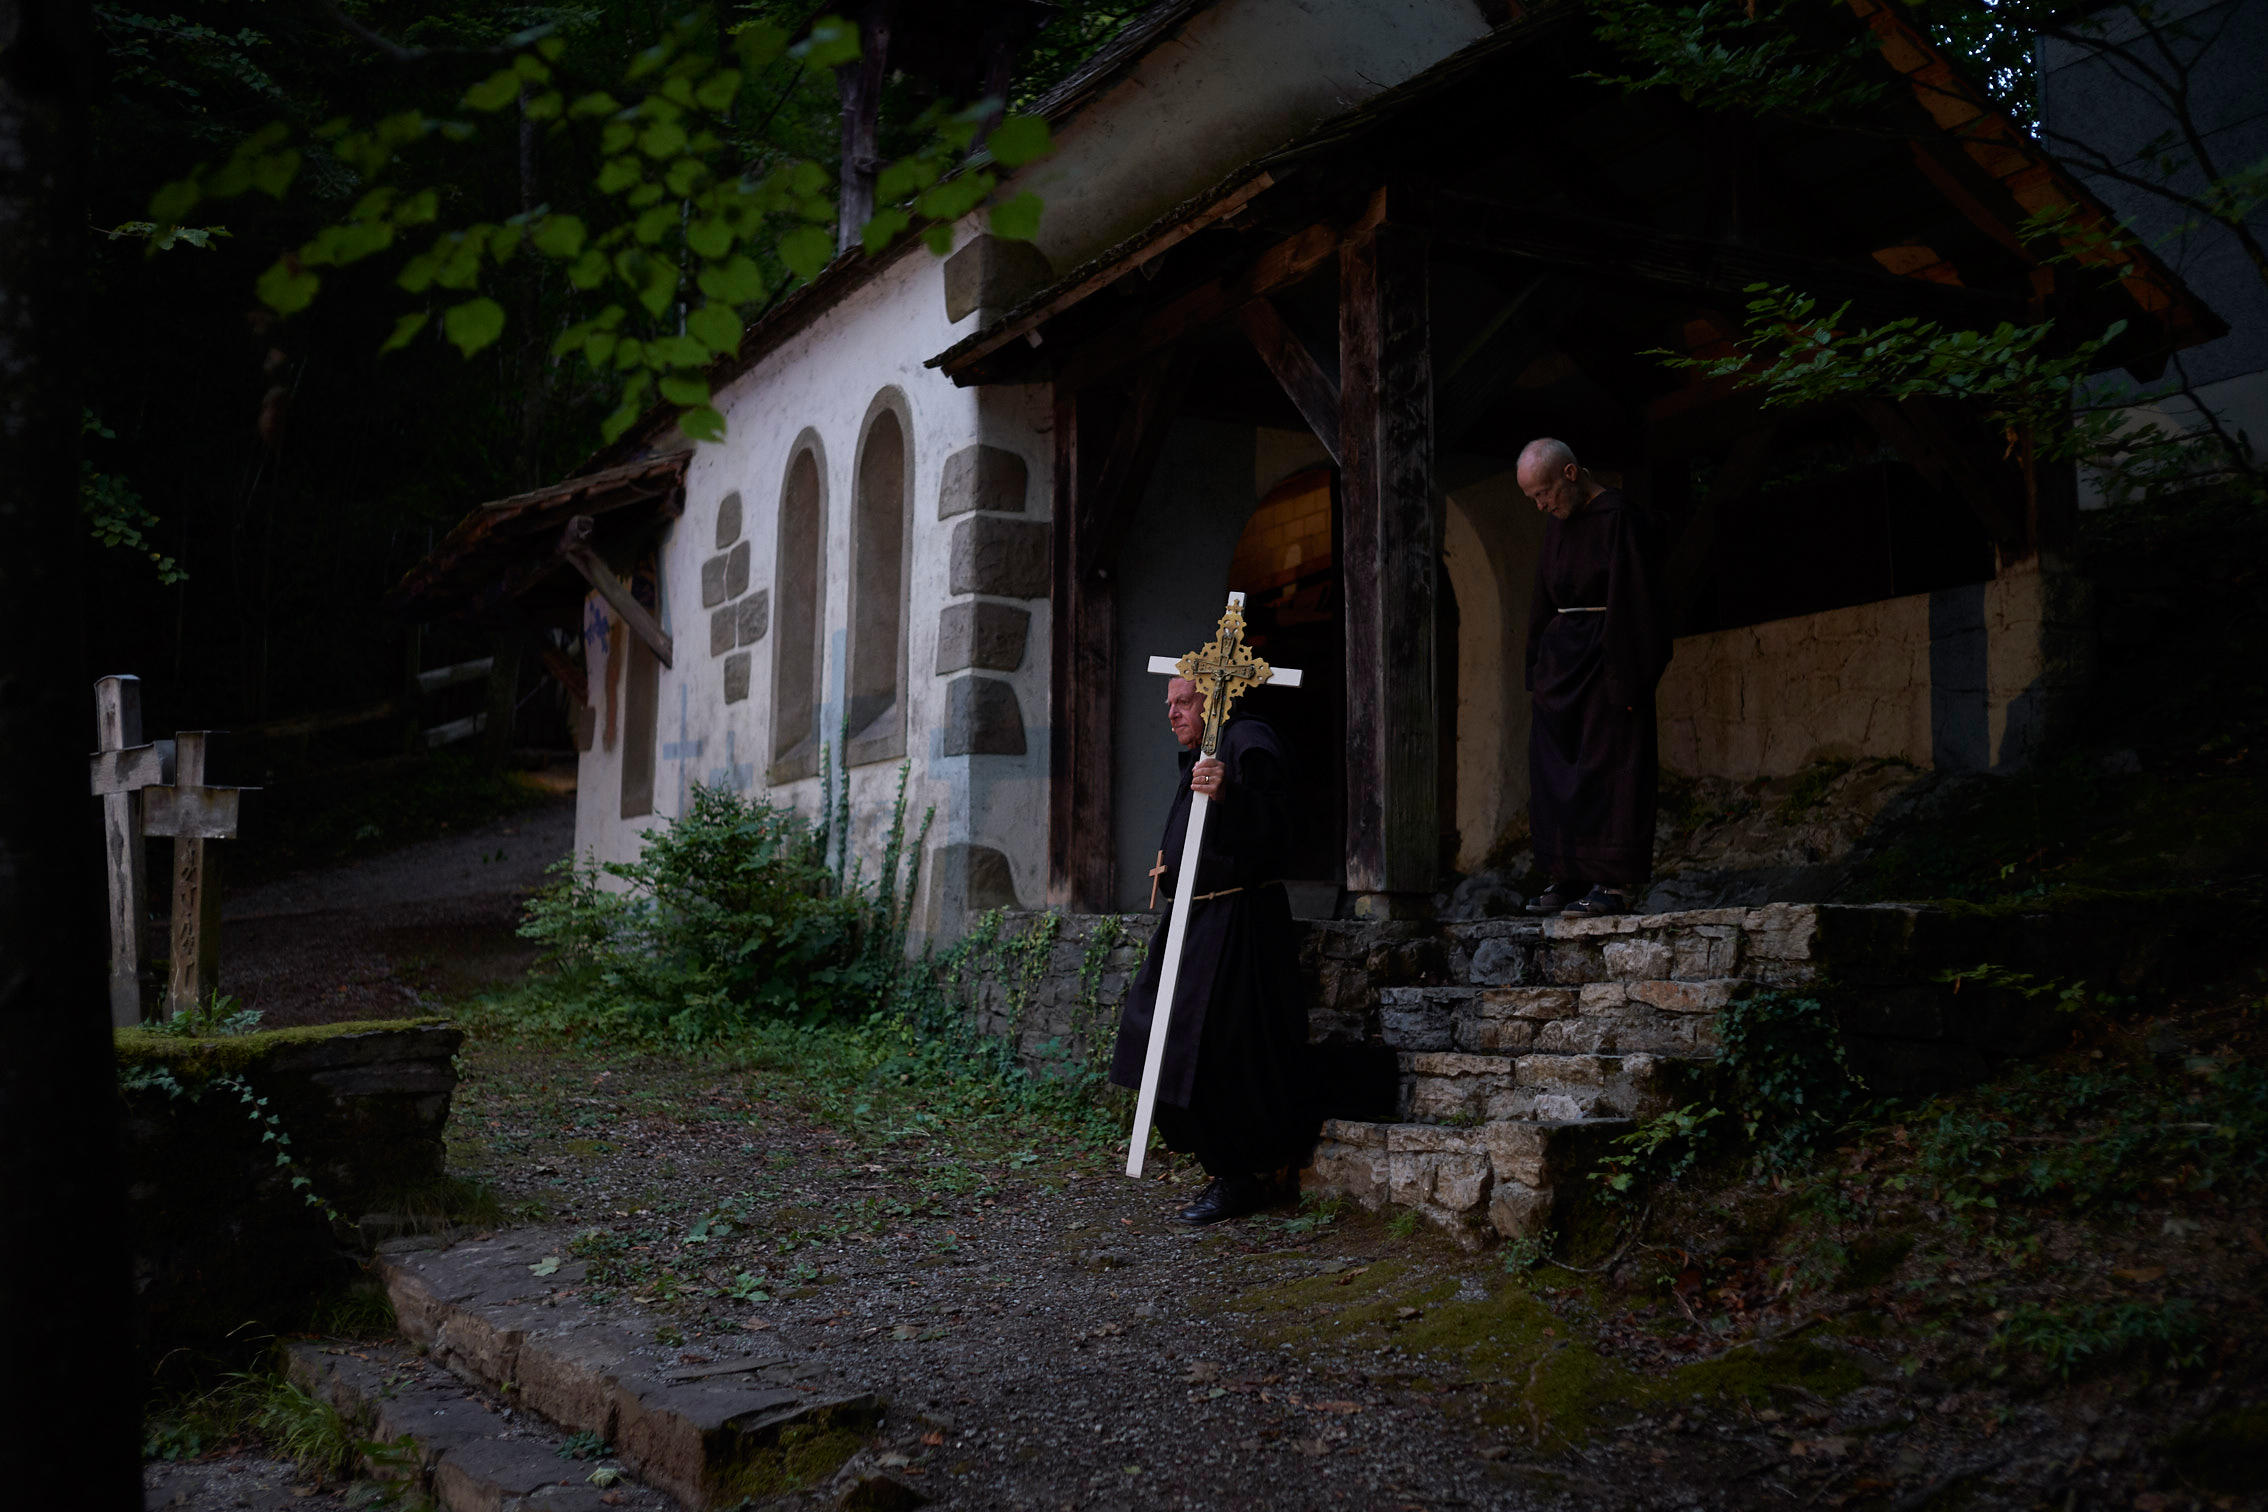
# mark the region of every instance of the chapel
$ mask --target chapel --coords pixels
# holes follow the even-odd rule
[[[1541,522],[1512,477],[1523,444],[1553,434],[1664,524],[1678,638],[1660,700],[1663,763],[1692,776],[1782,776],[1824,758],[1892,757],[1927,769],[2006,770],[2036,752],[2087,675],[2084,589],[2064,564],[2080,501],[2074,472],[1959,406],[1918,399],[1775,409],[1663,359],[1725,352],[1754,284],[1796,286],[1870,321],[1909,315],[1973,329],[2056,316],[2075,332],[2125,326],[2101,360],[2144,376],[2224,328],[2170,270],[2142,251],[2119,279],[2081,278],[2027,218],[2064,208],[2078,227],[2107,225],[2106,211],[1885,0],[1848,0],[1891,88],[1884,129],[1844,132],[1713,115],[1664,92],[1623,90],[1583,8],[1486,0],[1159,0],[1039,103],[1058,145],[1002,184],[1046,205],[1033,241],[1000,240],[972,213],[941,258],[910,237],[874,256],[860,249],[877,50],[845,77],[845,235],[836,261],[749,331],[740,358],[711,375],[727,437],[695,447],[660,413],[566,480],[475,508],[395,592],[400,614],[533,629],[579,712],[578,850],[621,860],[706,782],[817,810],[822,766],[847,774],[859,855],[878,854],[902,767],[913,815],[934,809],[916,926],[937,939],[994,906],[1139,909],[1176,766],[1150,656],[1194,650],[1238,589],[1260,654],[1303,671],[1302,685],[1251,696],[1303,760],[1294,911],[1317,918],[1422,913],[1446,877],[1475,869],[1523,819],[1527,738],[1522,650]],[[1012,28],[971,46],[971,70],[994,69]]]

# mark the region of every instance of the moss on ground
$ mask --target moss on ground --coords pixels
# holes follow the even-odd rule
[[[743,1446],[740,1456],[713,1473],[709,1488],[711,1505],[731,1505],[739,1498],[761,1500],[802,1490],[831,1476],[863,1446],[880,1413],[870,1405],[851,1403],[819,1410],[806,1419],[783,1426],[770,1438]]]
[[[282,1049],[370,1033],[386,1033],[437,1027],[447,1023],[445,1018],[430,1016],[404,1019],[367,1020],[291,1027],[212,1037],[183,1037],[144,1028],[121,1028],[114,1031],[115,1057],[120,1068],[161,1068],[202,1078],[244,1074]]]

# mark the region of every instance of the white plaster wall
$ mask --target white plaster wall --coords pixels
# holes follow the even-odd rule
[[[1966,771],[2020,766],[2036,752],[2044,730],[2086,681],[2086,608],[2071,578],[2035,560],[2012,567],[1991,583],[1910,596],[1682,639],[1659,691],[1662,763],[1681,772],[1735,779],[1787,775],[1821,759],[1878,756]]]
[[[729,425],[724,442],[698,446],[687,471],[686,511],[660,548],[664,619],[675,640],[675,665],[660,674],[660,741],[699,743],[697,758],[657,761],[655,813],[645,821],[619,819],[620,752],[608,753],[597,740],[581,760],[577,845],[604,860],[634,856],[643,830],[677,815],[692,781],[724,781],[728,748],[736,765],[754,770],[747,786],[817,818],[822,794],[817,777],[766,786],[771,744],[772,651],[778,630],[777,511],[793,443],[809,428],[822,442],[826,572],[820,729],[831,748],[840,732],[850,603],[849,568],[857,441],[874,398],[887,385],[903,393],[911,418],[908,445],[912,492],[907,689],[908,830],[935,807],[928,848],[963,840],[992,846],[1009,856],[1020,899],[1034,903],[1044,895],[1049,631],[1047,600],[1013,601],[1032,615],[1023,666],[1006,676],[1021,705],[1027,748],[1024,756],[945,756],[941,750],[947,679],[935,674],[939,612],[947,599],[951,521],[938,519],[938,494],[946,457],[978,441],[1020,454],[1031,476],[1023,519],[1048,519],[1052,444],[1044,390],[959,388],[922,364],[954,339],[944,313],[939,262],[924,252],[905,256],[735,381],[716,400]],[[752,544],[750,587],[773,589],[772,624],[753,648],[749,698],[725,704],[722,657],[708,653],[708,617],[700,598],[700,566],[714,552],[718,502],[736,488],[743,496],[743,538]],[[901,764],[892,758],[851,769],[854,848],[874,874]]]
[[[1047,203],[1036,242],[1059,273],[1068,271],[1255,158],[1286,144],[1486,35],[1489,27],[1471,0],[1223,0],[1201,12],[1059,129],[1055,153],[1019,172],[1006,192],[1035,191]]]

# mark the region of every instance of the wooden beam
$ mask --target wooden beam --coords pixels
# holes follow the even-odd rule
[[[546,669],[567,692],[579,707],[587,709],[590,705],[586,675],[583,668],[574,663],[563,651],[544,637],[536,636],[536,641],[540,658]]]
[[[590,516],[582,515],[570,519],[562,535],[557,554],[576,568],[595,590],[602,595],[621,620],[642,640],[665,667],[673,665],[673,640],[592,548],[591,542],[594,526]]]
[[[1566,280],[1545,276],[1530,280],[1440,374],[1437,401],[1436,445],[1444,450],[1454,445],[1498,401],[1503,391],[1549,346],[1554,335],[1582,306],[1582,293]]]
[[[1033,339],[1049,321],[1149,263],[1195,233],[1232,217],[1274,182],[1270,174],[1262,171],[1171,226],[1132,239],[1096,261],[1093,270],[1042,296],[1032,308],[997,327],[970,338],[930,360],[927,365],[940,368],[959,385],[985,382],[981,369],[986,359],[1007,348],[1038,346]]]
[[[1265,249],[1241,271],[1212,279],[1154,309],[1133,312],[1079,345],[1056,369],[1058,388],[1078,390],[1201,329],[1226,320],[1253,299],[1298,282],[1335,255],[1344,234],[1338,227],[1319,223]]]
[[[101,796],[109,910],[110,950],[109,1002],[112,1027],[130,1027],[140,1022],[142,958],[147,914],[141,790],[170,780],[171,751],[143,743],[139,678],[130,676],[106,676],[96,683],[98,750],[93,760],[92,791]]]
[[[1116,627],[1113,582],[1106,571],[1079,572],[1083,530],[1092,516],[1084,505],[1080,394],[1058,389],[1055,403],[1050,705],[1049,903],[1077,911],[1113,911],[1117,907],[1111,801],[1114,772],[1111,742],[1114,700]]]
[[[1339,392],[1337,383],[1329,376],[1301,338],[1288,325],[1272,300],[1263,295],[1240,307],[1236,317],[1255,350],[1336,464],[1340,461]]]
[[[1438,862],[1437,745],[1434,675],[1434,620],[1440,525],[1432,490],[1433,402],[1424,239],[1397,225],[1372,224],[1347,241],[1340,256],[1341,430],[1347,705],[1347,889],[1379,904],[1431,894]]]
[[[1439,242],[1551,267],[1625,287],[1635,283],[1677,293],[1745,303],[1752,283],[1787,285],[1828,300],[1848,300],[1861,309],[1928,316],[1958,324],[1990,323],[2025,315],[2025,300],[2014,296],[1887,274],[1874,265],[1863,266],[1575,215],[1554,207],[1511,204],[1474,196],[1444,193],[1432,197],[1413,213]]]

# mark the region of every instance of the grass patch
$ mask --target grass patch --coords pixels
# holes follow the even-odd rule
[[[350,1425],[331,1405],[314,1398],[273,1370],[232,1372],[211,1389],[161,1405],[145,1414],[143,1457],[173,1460],[193,1459],[231,1446],[253,1444],[278,1458],[291,1460],[302,1475],[321,1480],[342,1478],[355,1464],[359,1440]]]

